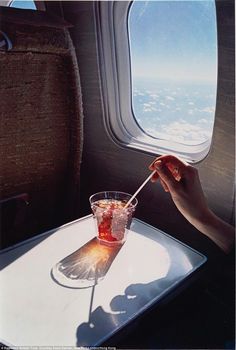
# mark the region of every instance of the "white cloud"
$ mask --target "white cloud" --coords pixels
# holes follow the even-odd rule
[[[144,107],[143,110],[145,112],[152,112],[152,108],[148,107]]]
[[[157,111],[157,107],[156,109],[151,102],[149,103],[144,103],[143,106],[143,111],[146,112],[151,112],[155,111],[153,112]]]
[[[185,121],[176,121],[169,124],[165,124],[159,125],[158,130],[151,128],[146,128],[147,132],[154,136],[158,138],[169,140],[186,144],[198,144],[205,141],[211,137],[211,131],[204,128],[199,125],[189,123]]]
[[[195,110],[192,109],[188,110],[188,114],[193,115],[194,111]]]
[[[210,113],[214,113],[215,109],[213,106],[211,107],[205,107],[205,108],[200,110],[201,112]]]
[[[157,94],[152,93],[151,95],[150,93],[150,97],[154,99],[158,99],[159,97],[159,95]]]
[[[209,123],[207,122],[209,121],[204,118],[200,119],[197,121],[200,123],[205,123],[203,124]]]
[[[174,97],[170,96],[166,96],[166,99],[172,101],[176,100],[175,99]]]

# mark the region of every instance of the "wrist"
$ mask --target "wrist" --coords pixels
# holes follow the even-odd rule
[[[193,225],[201,231],[200,228],[201,227],[205,226],[214,225],[215,216],[213,212],[208,208],[204,208],[200,213],[198,212],[196,216],[191,217],[189,221],[190,221],[192,225]]]
[[[235,232],[234,228],[229,224],[225,222],[222,220],[217,216],[209,209],[207,209],[204,213],[201,218],[192,223],[198,230],[204,234],[218,245],[225,253],[229,253],[232,248],[233,244],[234,244]]]

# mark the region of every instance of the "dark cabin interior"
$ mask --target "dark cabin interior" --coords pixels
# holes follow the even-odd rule
[[[91,213],[88,199],[91,194],[108,189],[133,193],[147,175],[149,165],[157,155],[122,147],[111,140],[104,127],[104,103],[101,86],[101,70],[97,49],[96,27],[93,1],[45,1],[45,11],[37,11],[0,7],[0,31],[7,33],[12,43],[12,49],[0,48],[0,72],[1,168],[0,177],[1,235],[0,243],[2,249]],[[136,217],[162,230],[206,255],[208,259],[208,265],[201,277],[173,299],[167,299],[160,308],[154,308],[132,323],[128,329],[122,330],[103,345],[120,348],[175,349],[234,349],[235,307],[234,254],[226,257],[212,242],[194,228],[179,212],[159,184],[149,184],[145,187],[140,198]],[[209,205],[216,214],[228,223],[235,225],[235,74],[235,21],[234,0],[216,0],[218,40],[218,80],[215,122],[212,145],[208,157],[196,164]]]

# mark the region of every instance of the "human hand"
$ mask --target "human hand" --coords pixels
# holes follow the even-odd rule
[[[176,206],[189,222],[196,226],[197,222],[203,222],[207,220],[209,214],[209,210],[202,188],[197,169],[174,156],[170,155],[165,155],[157,158],[154,161],[149,167],[150,170],[156,170],[156,172],[152,178],[152,182],[155,182],[159,179],[164,190],[170,193],[173,200]]]

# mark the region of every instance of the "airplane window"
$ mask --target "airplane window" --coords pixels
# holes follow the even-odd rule
[[[134,1],[130,7],[128,21],[130,52],[132,102],[131,102],[133,113],[137,123],[142,130],[153,138],[166,140],[188,145],[198,145],[211,140],[212,136],[215,112],[217,79],[217,36],[215,3],[211,0],[199,1],[179,1],[157,0],[155,1]]]
[[[26,1],[14,0],[10,2],[9,7],[25,9],[30,9],[37,10],[36,6],[34,1],[28,0]]]
[[[215,115],[217,88],[218,55],[216,9],[214,0],[170,0],[138,1],[95,1],[95,13],[100,66],[102,93],[104,104],[104,119],[107,132],[114,142],[122,146],[156,155],[161,154],[172,153],[190,162],[197,162],[203,160],[209,152],[211,144]]]
[[[26,9],[42,11],[46,11],[45,2],[41,0],[34,1],[32,0],[20,1],[22,0],[0,0],[0,6],[9,7],[20,9]]]

